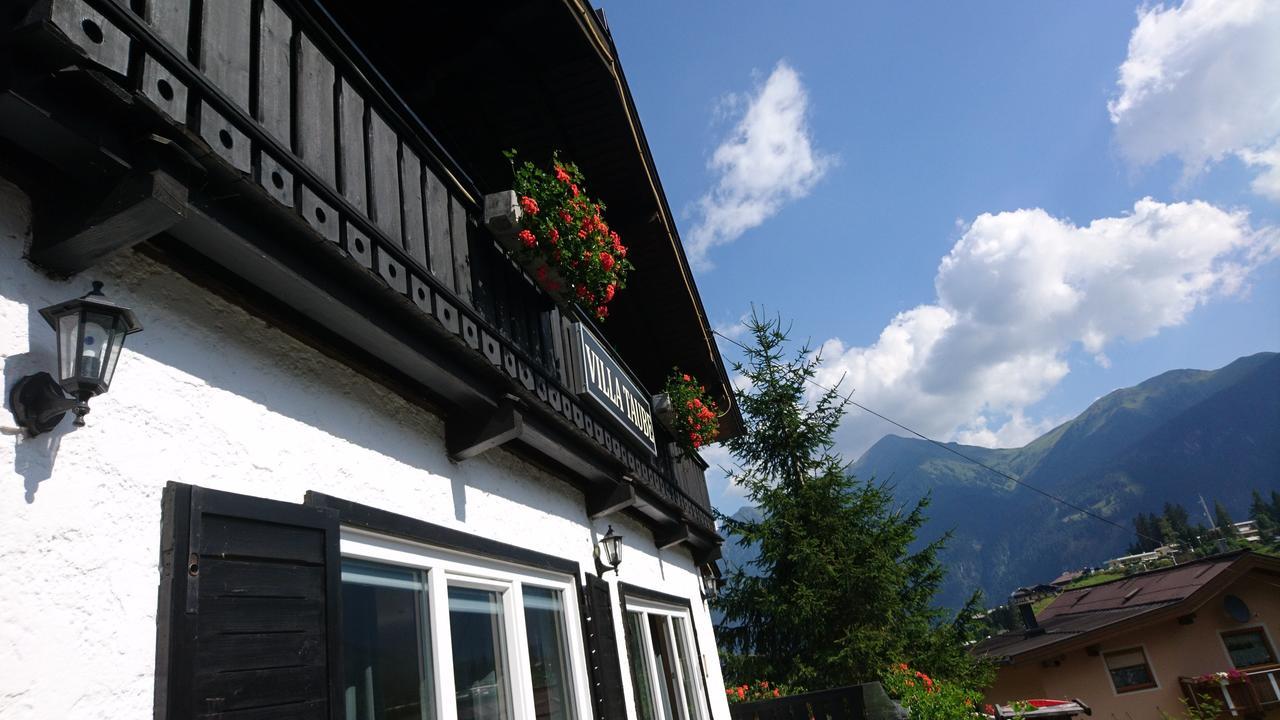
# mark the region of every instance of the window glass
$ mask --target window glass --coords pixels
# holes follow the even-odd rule
[[[1156,686],[1155,680],[1146,659],[1144,651],[1140,647],[1121,651],[1105,653],[1104,658],[1114,686],[1117,692],[1124,692],[1148,688]]]
[[[453,665],[458,720],[505,720],[510,717],[510,696],[508,688],[506,644],[503,629],[502,597],[498,592],[467,587],[449,586],[448,593]]]
[[[1276,662],[1275,656],[1262,628],[1253,628],[1223,634],[1223,639],[1234,668],[1244,668]]]
[[[434,716],[429,656],[423,650],[430,647],[427,596],[423,571],[344,560],[342,564],[342,599],[345,703],[347,720],[423,720]]]
[[[639,720],[656,720],[653,704],[653,697],[648,654],[645,643],[643,614],[636,612],[626,612],[625,632],[628,656],[631,670],[632,684]]]
[[[676,639],[676,649],[680,664],[681,673],[689,720],[699,720],[701,716],[700,710],[703,696],[701,672],[701,665],[692,661],[694,651],[685,628],[687,622],[682,618],[672,618]]]
[[[567,642],[563,604],[560,591],[524,585],[523,596],[527,643],[529,651],[530,673],[534,699],[534,712],[537,720],[567,720],[573,716],[569,666],[569,651]]]
[[[674,657],[668,637],[667,620],[666,616],[652,614],[648,616],[650,638],[657,675],[658,704],[665,720],[671,720],[680,717],[676,701],[679,697],[675,672]]]

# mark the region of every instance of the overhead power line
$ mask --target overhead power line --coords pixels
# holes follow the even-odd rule
[[[962,452],[947,444],[929,437],[904,424],[853,400],[851,390],[849,394],[843,396],[846,402],[880,419],[994,474],[1041,495],[1064,506],[1072,509],[1087,517],[1097,520],[1160,545],[1164,541],[1136,531],[1068,500],[1029,483]],[[745,351],[751,351],[748,347],[717,330],[712,330],[715,334]],[[807,382],[820,389],[841,396],[840,392],[834,388],[828,387],[810,378],[805,378]]]

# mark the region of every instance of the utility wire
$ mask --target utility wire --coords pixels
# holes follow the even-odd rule
[[[852,391],[843,397],[846,402],[921,439],[1012,482],[1089,517],[1120,529],[1127,533],[1132,532],[1141,538],[1163,546],[1163,541],[1149,536],[1095,513],[1090,510],[1040,488],[968,455],[942,442],[935,440],[852,399]],[[713,333],[743,350],[750,352],[750,348],[714,329]],[[837,390],[821,384],[811,378],[804,378],[807,382],[824,391],[842,396]]]

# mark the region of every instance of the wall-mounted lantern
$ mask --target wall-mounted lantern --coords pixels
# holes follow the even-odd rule
[[[20,378],[10,392],[10,404],[16,423],[33,436],[52,430],[69,410],[76,415],[75,426],[83,426],[89,399],[108,390],[127,334],[143,330],[133,311],[110,302],[102,294],[103,283],[94,281],[90,292],[81,297],[43,308],[39,312],[55,331],[57,338],[57,381],[46,371]]]
[[[611,525],[609,525],[605,535],[599,541],[594,552],[597,575],[601,576],[610,569],[616,573],[621,561],[619,555],[621,536],[615,533]]]
[[[721,583],[718,570],[714,563],[708,563],[701,568],[702,596],[704,600],[709,600],[713,599],[717,596]]]

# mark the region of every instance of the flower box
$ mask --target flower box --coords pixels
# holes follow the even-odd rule
[[[652,405],[654,417],[670,432],[674,432],[675,413],[675,409],[669,394],[664,391],[653,396],[652,401]]]
[[[484,223],[502,248],[525,269],[529,276],[564,309],[572,304],[565,292],[567,286],[560,274],[540,257],[532,257],[522,251],[522,245],[518,237],[523,213],[514,190],[506,190],[484,196]]]
[[[514,150],[503,154],[512,162],[513,188],[484,197],[484,223],[509,254],[529,271],[538,283],[561,302],[573,304],[602,321],[606,319],[615,294],[626,286],[626,279],[633,266],[627,258],[628,249],[604,219],[605,205],[587,195],[581,171],[572,163],[560,161],[554,153],[548,169],[529,162],[517,163]]]

